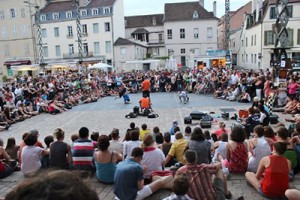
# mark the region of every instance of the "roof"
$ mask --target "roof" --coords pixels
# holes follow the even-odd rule
[[[163,26],[163,14],[154,14],[152,15],[147,15],[131,16],[125,17],[126,23],[126,28],[133,28],[142,27],[159,26]],[[156,25],[153,24],[153,19],[155,18],[156,20]]]
[[[291,3],[296,3],[300,2],[300,0],[290,0],[288,1],[289,5]],[[269,5],[271,5],[276,4],[276,0],[269,0]]]
[[[250,25],[246,26],[246,30],[247,29],[251,28],[257,25],[262,23],[267,12],[267,10],[271,0],[267,0],[263,2],[262,9],[262,15],[257,22],[256,20],[255,22],[255,16],[254,14],[256,13],[248,14],[249,15],[253,18],[252,23],[253,24],[248,24]],[[255,12],[257,12],[256,10]],[[247,18],[245,19],[247,20]],[[247,23],[247,21],[245,22]]]
[[[133,32],[131,33],[134,34],[139,34],[148,33],[150,32],[143,28],[139,28],[137,29]]]
[[[72,0],[67,0],[65,1],[51,2],[48,4],[43,8],[42,8],[40,12],[42,13],[57,12],[64,11],[75,10],[74,1]],[[80,8],[95,8],[112,6],[116,0],[90,0],[90,2],[85,6]]]
[[[166,3],[165,5],[164,14],[165,12],[165,17],[164,21],[166,22],[175,21],[190,21],[208,19],[213,19],[217,20],[218,18],[214,16],[213,12],[209,12],[201,6],[200,7],[199,1],[195,2],[191,2],[173,3]],[[198,19],[193,19],[193,15],[195,11],[197,12],[199,16]]]
[[[136,45],[140,46],[145,47],[144,45],[137,43],[134,42],[127,39],[121,38],[119,37],[114,44],[114,46],[119,46],[132,45]]]

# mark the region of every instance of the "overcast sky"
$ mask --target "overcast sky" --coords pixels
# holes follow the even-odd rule
[[[125,16],[139,15],[158,14],[162,14],[164,11],[164,4],[166,3],[187,2],[194,2],[198,0],[124,0],[124,11]],[[236,10],[250,1],[251,0],[230,0],[230,8],[231,12]],[[217,4],[217,16],[220,17],[225,13],[225,0],[216,0]],[[204,0],[205,4],[204,6],[206,10],[211,11],[213,10],[212,6],[214,0]]]

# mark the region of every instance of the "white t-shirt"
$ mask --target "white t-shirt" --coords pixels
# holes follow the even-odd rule
[[[162,164],[165,159],[165,156],[161,149],[155,148],[155,150],[149,151],[145,151],[143,157],[142,162],[141,160],[141,165],[144,166],[144,164],[147,168],[147,169],[144,175],[144,178],[150,179],[152,172],[158,170],[162,170]]]
[[[124,151],[123,155],[126,156],[131,156],[131,154],[132,150],[136,147],[141,147],[142,142],[138,140],[136,141],[130,141],[125,144]]]
[[[109,149],[110,151],[114,151],[121,154],[123,153],[123,145],[120,141],[114,140],[110,140],[110,144]]]
[[[41,154],[43,150],[43,148],[35,146],[24,146],[22,150],[21,161],[22,159],[21,167],[21,171],[22,171],[24,175],[33,175],[38,172],[42,165],[41,164]]]

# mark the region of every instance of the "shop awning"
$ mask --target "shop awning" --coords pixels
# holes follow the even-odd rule
[[[14,60],[9,60],[5,61],[3,65],[10,66],[25,65],[29,65],[31,64],[31,60],[29,59],[18,59]]]
[[[39,65],[37,64],[33,65],[23,65],[11,66],[11,69],[14,71],[35,71],[39,69]]]

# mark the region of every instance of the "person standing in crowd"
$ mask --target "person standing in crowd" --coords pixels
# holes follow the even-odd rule
[[[149,79],[148,76],[145,76],[145,80],[141,83],[143,84],[141,84],[143,97],[148,97],[150,100],[150,90],[151,84]]]
[[[78,139],[73,143],[72,150],[72,154],[73,164],[72,168],[76,170],[86,170],[92,172],[95,170],[94,165],[92,161],[93,160],[94,148],[92,140],[88,139],[89,135],[89,129],[86,127],[81,127],[79,131],[79,139]]]

